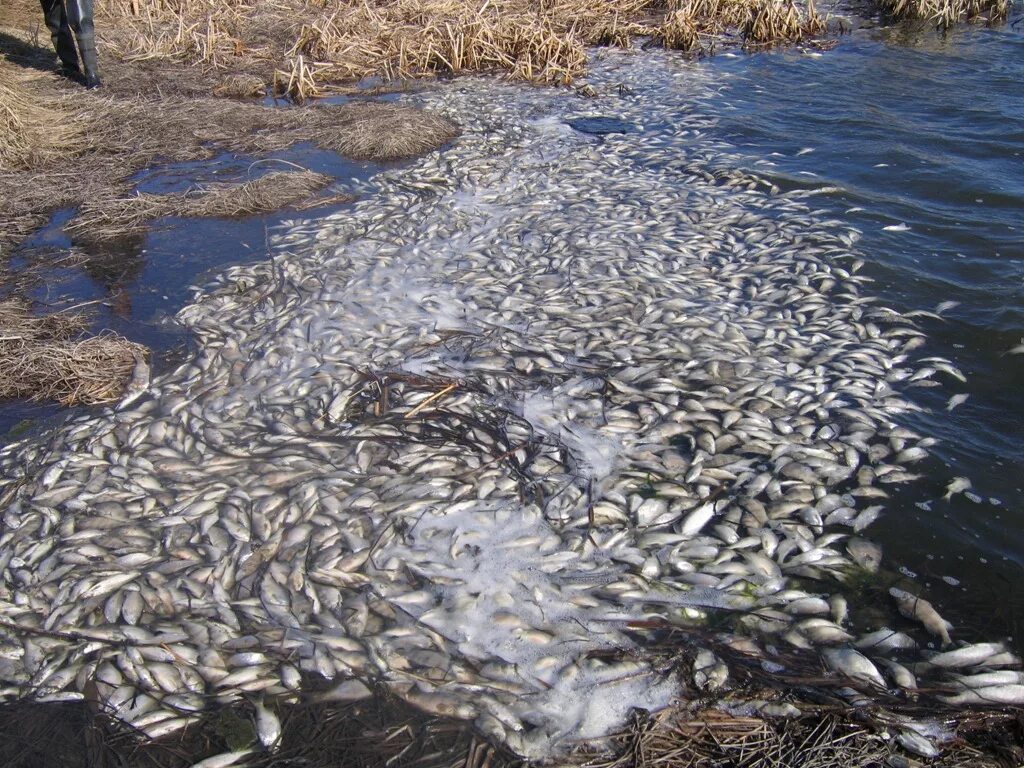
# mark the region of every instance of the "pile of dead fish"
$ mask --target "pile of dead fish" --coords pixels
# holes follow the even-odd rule
[[[920,628],[852,627],[839,578],[852,567],[878,568],[879,549],[858,535],[885,507],[888,485],[905,481],[930,442],[900,425],[909,385],[959,374],[949,361],[913,358],[921,332],[861,291],[852,231],[735,168],[733,149],[711,138],[715,122],[700,110],[713,91],[708,72],[657,55],[618,52],[595,64],[594,84],[628,130],[595,138],[567,125],[593,105],[566,95],[475,78],[446,84],[424,101],[463,122],[465,134],[452,149],[377,177],[373,196],[328,221],[300,222],[280,234],[272,261],[228,270],[179,314],[200,341],[196,357],[118,408],[72,421],[45,437],[12,446],[0,456],[0,676],[2,697],[90,697],[152,737],[176,731],[215,702],[290,700],[312,686],[322,701],[360,699],[377,684],[428,712],[461,718],[526,757],[541,758],[619,728],[632,708],[661,709],[689,690],[728,692],[731,671],[710,646],[697,653],[692,678],[657,668],[630,627],[658,622],[697,627],[709,613],[728,611],[734,628],[717,639],[772,664],[773,647],[805,649],[847,682],[851,702],[885,690],[912,693],[922,677],[952,704],[1022,703],[1019,661],[998,644],[961,645],[932,605],[896,589],[892,607]],[[906,722],[895,730],[908,748],[927,755],[937,749],[930,726]],[[271,748],[280,731],[263,708],[260,738]],[[807,590],[808,584],[836,584],[833,595]]]

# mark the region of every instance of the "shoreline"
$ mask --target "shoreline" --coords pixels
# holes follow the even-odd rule
[[[474,754],[478,754],[480,760],[483,760],[487,753],[487,748],[481,748],[479,743],[477,742],[470,741],[470,746],[467,747],[467,764],[470,764],[470,756]],[[650,734],[652,732],[657,732],[657,728],[646,724],[638,730],[638,733]],[[736,721],[740,718],[735,718],[726,724],[726,730],[732,728],[743,727],[743,722],[741,719],[739,726]],[[636,748],[642,748],[644,743],[643,740],[636,736],[636,739],[633,743]],[[454,727],[454,724],[450,722],[442,722],[440,727]],[[700,725],[695,725],[692,729],[697,730],[706,726]],[[465,738],[466,734],[461,731],[458,732],[461,734],[459,738]],[[714,720],[715,716],[711,716],[705,715],[705,717],[711,720]],[[666,721],[661,721],[660,725],[665,725]],[[764,727],[763,724],[756,727],[759,729]],[[813,728],[809,730],[811,733],[815,732]],[[716,737],[720,737],[721,734],[716,734]],[[672,728],[678,726],[671,724]],[[245,718],[248,719],[248,711]],[[644,730],[644,728],[650,728],[650,730]],[[697,723],[701,722],[698,718]],[[317,717],[321,715],[316,715],[313,717]],[[625,749],[628,753],[628,748]],[[988,727],[986,725],[981,727]],[[746,725],[750,725],[748,722]],[[713,729],[709,729],[713,732]]]

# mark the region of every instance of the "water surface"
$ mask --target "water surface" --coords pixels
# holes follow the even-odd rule
[[[922,411],[912,417],[910,426],[939,439],[933,458],[917,467],[923,478],[900,492],[871,533],[886,545],[890,558],[944,595],[943,604],[966,613],[963,619],[989,632],[1019,632],[1024,609],[1024,510],[1021,503],[1024,480],[1024,354],[1008,354],[1024,340],[1024,53],[1024,36],[1019,25],[997,28],[961,27],[943,36],[928,28],[861,29],[825,55],[779,52],[747,57],[719,57],[701,64],[724,75],[717,102],[722,136],[748,157],[747,167],[783,188],[838,189],[817,196],[817,207],[864,233],[857,247],[866,263],[861,273],[874,279],[872,291],[898,312],[933,311],[944,302],[958,302],[938,318],[923,314],[917,321],[929,340],[917,353],[948,358],[966,374],[966,383],[943,373],[934,378],[943,386],[912,392]],[[956,475],[971,479],[974,493],[941,500],[945,485]],[[965,403],[948,412],[947,399],[956,392],[969,395]]]

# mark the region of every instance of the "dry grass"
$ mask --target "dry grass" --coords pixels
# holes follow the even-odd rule
[[[372,75],[395,79],[485,71],[504,71],[519,79],[537,82],[569,83],[584,72],[586,58],[581,31],[553,21],[555,14],[526,9],[506,0],[491,4],[438,0],[400,0],[394,3],[360,4],[328,14],[309,14],[287,54],[303,60],[312,80],[349,81]]]
[[[273,172],[248,182],[212,184],[198,187],[183,193],[169,194],[155,194],[141,193],[127,197],[89,200],[82,205],[77,216],[65,229],[69,234],[84,233],[90,238],[115,238],[143,228],[154,219],[173,216],[230,218],[268,213],[303,202],[332,183],[332,177],[306,170]]]
[[[654,37],[664,47],[669,49],[687,51],[701,50],[700,28],[690,7],[671,12],[658,28]]]
[[[629,755],[647,755],[649,764],[677,768],[702,768],[719,765],[740,768],[772,768],[797,765],[801,768],[871,768],[882,765],[891,753],[889,746],[868,729],[830,715],[773,721],[711,709],[692,711],[677,709],[665,711],[651,721],[639,721],[630,733],[621,739],[620,755],[614,760],[596,764],[595,768],[626,768]]]
[[[80,136],[80,126],[62,120],[59,111],[45,104],[41,104],[33,100],[22,84],[26,76],[23,72],[13,68],[3,67],[0,71],[0,172],[29,169],[52,159],[62,151],[61,147],[73,146]]]
[[[211,92],[215,96],[226,98],[256,98],[264,95],[266,90],[266,84],[263,78],[249,73],[233,73],[221,78]]]
[[[9,298],[0,302],[0,399],[21,398],[32,400],[55,400],[64,405],[109,403],[120,398],[137,362],[145,359],[149,352],[143,347],[111,333],[90,337],[82,337],[89,320],[80,314],[61,313],[45,316],[34,315],[28,302],[14,298]]]
[[[865,723],[864,713],[818,708],[799,717],[767,719],[730,713],[714,707],[682,706],[664,711],[653,718],[638,717],[630,730],[617,739],[614,758],[589,761],[588,768],[791,768],[889,768],[922,766],[918,758],[909,759],[879,728]],[[946,746],[942,758],[928,764],[950,768],[1001,768],[1022,756],[1019,727],[1011,714],[991,716],[965,713],[946,719],[959,738]],[[923,718],[936,713],[920,713]]]
[[[334,150],[348,157],[364,160],[386,160],[419,155],[457,136],[457,129],[451,122],[437,115],[422,112],[416,121],[396,120],[393,111],[389,109],[378,109],[362,116],[359,120],[351,120],[324,127],[316,132],[315,141],[322,147]]]
[[[762,36],[775,29],[779,36],[772,42],[791,42],[824,30],[802,22],[799,34],[785,24],[790,14],[779,11],[755,24],[756,19],[774,11],[764,0],[492,0],[372,0],[325,3],[321,0],[282,0],[258,4],[253,0],[104,0],[105,43],[128,61],[175,59],[206,65],[271,74],[276,90],[299,101],[318,94],[324,87],[376,75],[391,80],[470,72],[501,72],[531,82],[569,84],[586,71],[585,45],[629,46],[636,37],[652,37],[667,47],[696,52],[742,40],[748,26]],[[807,20],[817,18],[811,8],[797,14]]]
[[[824,34],[827,28],[825,20],[818,14],[812,0],[807,0],[806,8],[802,11],[793,0],[753,0],[750,14],[742,30],[748,47],[754,45],[766,46],[799,42],[805,39]]]
[[[224,151],[256,155],[280,151],[299,142],[310,142],[361,159],[390,160],[412,156],[437,148],[457,134],[457,126],[442,118],[416,109],[387,104],[361,103],[292,109],[276,109],[218,98],[154,94],[126,96],[115,89],[88,94],[35,71],[33,79],[20,77],[21,68],[0,60],[0,84],[15,94],[11,99],[1,90],[2,104],[13,112],[26,103],[30,111],[20,111],[3,137],[0,181],[0,268],[6,253],[48,218],[49,211],[80,206],[86,202],[129,197],[132,173],[156,163],[198,161]],[[66,134],[75,139],[60,140]]]
[[[963,21],[983,20],[992,23],[1005,21],[1008,17],[1010,6],[1010,0],[878,0],[879,6],[885,14],[897,20],[907,19],[928,20],[942,28],[946,28]]]

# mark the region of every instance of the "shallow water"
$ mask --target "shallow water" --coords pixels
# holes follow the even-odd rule
[[[779,477],[796,486],[824,454],[820,482],[842,492],[855,461],[835,446],[891,440],[890,426],[908,426],[944,442],[916,469],[923,477],[893,493],[881,523],[868,530],[890,550],[886,565],[896,578],[924,583],[959,623],[956,639],[994,639],[1012,633],[1021,543],[1002,517],[1019,516],[1019,416],[1006,389],[1019,379],[1019,358],[1006,355],[1021,333],[1019,271],[1010,203],[986,213],[984,199],[1020,199],[1021,185],[996,161],[979,182],[942,186],[912,179],[981,163],[936,130],[934,160],[918,146],[923,107],[910,105],[903,129],[890,114],[910,97],[867,88],[880,71],[914,71],[901,57],[946,56],[943,45],[891,45],[891,33],[860,32],[826,57],[788,53],[693,62],[665,53],[598,52],[592,81],[607,98],[595,101],[480,79],[457,81],[411,99],[466,117],[466,133],[452,150],[383,176],[381,200],[365,199],[343,215],[297,223],[279,234],[273,263],[230,269],[178,316],[208,342],[197,364],[166,373],[137,405],[73,424],[44,451],[23,450],[31,481],[16,489],[20,500],[48,505],[46,484],[64,473],[77,505],[87,510],[97,489],[116,510],[132,508],[133,525],[179,528],[162,542],[194,537],[206,547],[184,554],[133,542],[132,561],[196,568],[189,614],[225,607],[203,560],[245,563],[250,531],[236,527],[211,535],[194,518],[230,490],[244,504],[269,474],[275,502],[248,523],[259,538],[318,510],[317,529],[350,524],[355,553],[392,528],[386,516],[411,516],[366,568],[382,598],[407,608],[383,617],[404,632],[384,637],[382,619],[350,631],[382,654],[337,665],[308,649],[302,669],[330,676],[351,662],[394,677],[408,649],[433,648],[420,664],[498,657],[541,674],[524,697],[488,700],[500,721],[536,725],[517,750],[541,755],[593,714],[565,711],[564,701],[603,700],[599,731],[614,727],[629,700],[660,707],[669,683],[648,704],[647,666],[613,680],[635,689],[619,693],[583,661],[601,643],[622,644],[601,622],[636,618],[633,602],[677,605],[687,586],[723,581],[714,570],[719,544],[697,533],[733,500],[710,495],[721,480],[702,469],[715,438],[734,437],[736,493],[781,493]],[[455,419],[499,411],[508,428],[543,437],[539,468],[522,471],[545,505],[525,497],[503,463],[486,491],[475,470],[493,466],[452,438],[397,447],[329,437],[376,436],[368,408],[366,369],[411,382],[428,373],[476,383],[445,411]],[[321,612],[281,573],[304,573],[283,550],[270,571],[233,587],[254,617],[305,630],[322,620],[342,620],[366,598],[348,589]],[[138,462],[131,479],[178,502],[179,516],[143,506],[118,476],[85,478],[81,466],[98,433],[112,471],[146,457],[136,441],[181,455],[173,472]],[[750,383],[773,404],[773,424],[726,422],[712,439],[695,427],[667,431],[661,417],[728,410]],[[898,379],[915,373],[930,354],[951,359],[969,374],[967,383],[938,372],[933,390],[880,390],[870,369],[883,364]],[[903,314],[955,298],[962,302],[942,319],[918,318],[929,340],[904,360],[894,324],[875,299]],[[565,594],[582,576],[601,600],[562,615]],[[671,554],[645,532],[672,525],[696,546]],[[971,477],[980,500],[936,500],[955,474]],[[610,538],[592,550],[578,530],[592,523],[594,493]],[[837,268],[861,257],[874,284],[860,289]],[[475,448],[498,462],[519,450],[486,435]],[[682,590],[633,594],[633,571]],[[541,540],[541,553],[480,557],[515,542]],[[68,604],[58,618],[71,626],[93,608]],[[798,579],[816,571],[778,554],[779,564]],[[15,545],[34,556],[34,530],[26,523]],[[857,633],[886,623],[892,613],[853,621]],[[973,123],[947,104],[949,126],[965,132]],[[869,364],[846,367],[836,349],[848,349]],[[574,653],[575,674],[546,681]],[[950,415],[944,404],[954,392],[972,395]],[[822,386],[842,387],[843,399],[818,401]],[[41,615],[57,610],[30,594],[24,602]],[[174,609],[146,620],[176,629]],[[523,594],[510,595],[504,574],[513,568]],[[556,657],[536,650],[554,637],[564,650]],[[294,463],[295,473],[270,471],[278,457]],[[421,575],[444,595],[418,593]],[[976,270],[957,269],[959,254],[979,262]],[[1023,135],[1004,114],[1011,145]],[[852,250],[844,243],[854,229],[865,234]],[[621,377],[611,391],[593,376]],[[972,222],[969,237],[948,222]],[[323,554],[328,569],[345,550]],[[444,505],[465,493],[480,501]],[[667,485],[679,502],[656,498]],[[75,548],[57,534],[61,555]],[[765,195],[772,183],[790,196]],[[960,111],[981,109],[975,96]],[[211,469],[207,454],[230,470]],[[92,561],[74,573],[88,579]]]
[[[724,76],[718,99],[721,135],[750,158],[746,166],[783,187],[839,188],[816,198],[816,206],[863,232],[858,248],[875,283],[871,290],[899,312],[935,309],[940,302],[960,302],[937,318],[918,318],[929,339],[921,354],[944,356],[957,364],[968,378],[965,383],[940,375],[942,386],[911,395],[926,410],[909,418],[915,428],[940,439],[918,482],[904,488],[872,531],[892,557],[969,614],[963,618],[996,631],[1015,632],[1024,618],[1024,407],[1024,354],[1006,354],[1024,340],[1024,64],[1024,26],[1015,28],[960,28],[947,35],[905,27],[861,30],[821,57],[788,52],[711,60],[701,65]],[[980,501],[961,495],[943,502],[944,487],[955,475],[969,478]],[[947,400],[954,392],[970,395],[965,403],[947,412]],[[941,577],[962,582],[951,590]],[[907,231],[886,230],[906,224]]]
[[[160,219],[138,234],[113,241],[74,243],[61,229],[75,213],[69,209],[55,213],[46,227],[31,237],[13,256],[13,266],[37,267],[74,246],[82,251],[82,260],[46,271],[46,281],[31,290],[28,297],[52,308],[80,306],[92,316],[94,329],[109,329],[153,350],[153,370],[159,374],[184,358],[192,336],[172,318],[205,279],[231,265],[267,259],[269,234],[294,212],[285,211],[236,219]],[[226,153],[209,160],[161,165],[140,172],[134,177],[135,191],[156,194],[181,193],[199,184],[248,181],[268,172],[304,167],[336,178],[335,187],[359,193],[381,166],[376,163],[351,161],[307,143],[258,159]],[[73,412],[50,403],[5,402],[0,403],[0,445],[60,421]],[[348,206],[335,204],[312,211],[312,215],[328,215]]]

